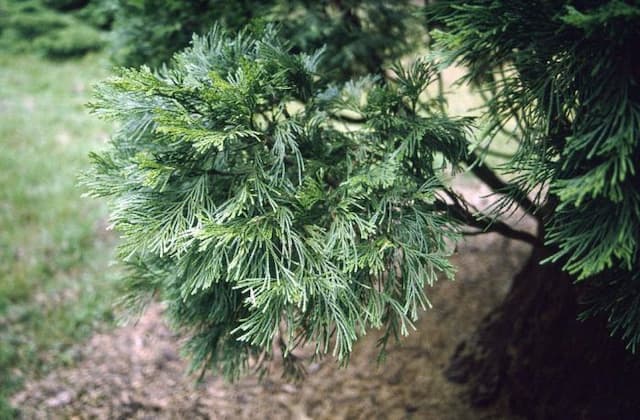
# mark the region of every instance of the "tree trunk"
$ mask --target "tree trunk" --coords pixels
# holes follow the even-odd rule
[[[535,248],[523,269],[515,276],[512,286],[503,303],[486,316],[474,334],[458,346],[444,374],[451,380],[460,383],[467,383],[471,403],[478,406],[491,404],[504,392],[514,413],[532,419],[627,419],[640,418],[640,357],[632,355],[619,339],[610,337],[603,320],[577,321],[581,291],[558,264],[539,264],[552,252],[545,248]]]

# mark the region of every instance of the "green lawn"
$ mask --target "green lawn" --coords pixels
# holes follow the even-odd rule
[[[115,281],[117,274],[109,265],[112,258],[115,236],[106,232],[106,208],[97,201],[81,197],[82,192],[77,186],[76,176],[88,165],[87,152],[101,147],[108,136],[109,127],[88,114],[84,107],[91,95],[91,85],[108,74],[108,66],[101,55],[88,56],[80,60],[61,62],[50,62],[36,57],[0,55],[0,418],[12,417],[5,398],[17,389],[24,378],[41,374],[53,367],[73,362],[72,345],[90,334],[96,327],[112,321],[112,304],[115,298]]]

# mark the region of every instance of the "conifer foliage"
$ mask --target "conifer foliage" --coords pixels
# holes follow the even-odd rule
[[[507,183],[482,161],[482,153],[470,152],[469,120],[446,116],[442,98],[428,98],[427,86],[437,80],[437,71],[426,61],[412,59],[385,72],[381,68],[407,51],[408,26],[397,25],[383,34],[385,19],[411,18],[384,2],[355,1],[322,3],[320,10],[308,2],[262,3],[273,12],[288,4],[305,17],[300,28],[285,20],[281,26],[290,44],[283,43],[271,26],[253,21],[253,31],[232,36],[216,26],[208,35],[193,37],[192,46],[175,55],[171,64],[159,70],[127,69],[98,87],[94,112],[121,123],[108,152],[93,155],[94,169],[84,180],[93,195],[111,197],[113,225],[124,235],[120,255],[130,268],[129,288],[132,302],[158,292],[166,302],[175,324],[192,337],[189,344],[196,366],[217,367],[233,378],[252,360],[268,360],[277,335],[286,360],[298,345],[314,341],[317,355],[332,352],[346,362],[356,339],[371,328],[385,328],[382,344],[389,338],[408,331],[421,308],[430,306],[423,287],[434,282],[438,273],[453,274],[447,258],[460,223],[546,246],[547,261],[588,285],[583,316],[602,315],[633,351],[640,342],[640,195],[639,191],[640,131],[640,6],[630,1],[451,1],[427,2],[427,19],[444,63],[462,63],[468,71],[466,79],[487,99],[484,115],[475,122],[483,148],[499,135],[511,136],[519,145],[517,153],[500,169]],[[462,164],[505,198],[495,204],[493,215],[477,212],[443,183],[444,174]],[[541,239],[517,231],[496,218],[518,205],[540,221]],[[324,32],[314,19],[314,9],[335,18]],[[340,43],[344,27],[355,42]],[[227,19],[242,23],[246,17],[240,13]],[[362,46],[374,38],[381,48]],[[328,54],[316,49],[325,41]],[[413,42],[416,51],[427,45]]]
[[[370,328],[385,328],[382,344],[395,335],[406,334],[420,311],[430,305],[423,288],[436,280],[437,273],[453,274],[447,258],[452,249],[446,239],[457,234],[454,222],[443,214],[439,174],[465,159],[467,121],[449,119],[428,107],[423,94],[437,72],[422,60],[407,69],[397,68],[395,83],[372,76],[341,84],[329,84],[317,70],[323,52],[292,54],[270,26],[257,36],[242,32],[235,37],[216,27],[207,35],[193,37],[192,46],[174,57],[173,65],[156,73],[145,67],[124,70],[98,87],[93,112],[121,123],[108,152],[92,155],[95,170],[83,179],[94,196],[111,196],[113,225],[124,235],[119,254],[130,269],[130,301],[139,303],[157,292],[168,303],[170,315],[177,326],[188,332],[195,366],[219,367],[229,378],[238,375],[251,360],[268,360],[277,335],[286,361],[295,347],[313,341],[318,356],[329,352],[346,362],[355,340]]]
[[[462,62],[469,70],[465,80],[476,83],[488,97],[486,117],[489,121],[488,140],[505,129],[520,143],[518,153],[503,168],[514,177],[510,200],[517,196],[513,191],[537,192],[539,208],[529,208],[542,219],[547,231],[545,242],[555,253],[547,262],[560,264],[579,281],[588,282],[591,288],[582,317],[604,314],[613,332],[623,337],[633,351],[640,342],[640,170],[640,62],[638,52],[640,44],[640,7],[637,2],[603,1],[508,1],[442,2],[431,11],[431,17],[444,27],[437,35],[440,48],[446,51],[451,61]]]

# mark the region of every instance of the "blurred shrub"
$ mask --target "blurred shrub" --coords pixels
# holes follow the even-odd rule
[[[216,17],[227,16],[235,10],[240,14],[244,11],[246,2],[238,1],[195,0],[187,2],[180,0],[116,0],[111,51],[112,60],[117,64],[125,66],[136,66],[147,64],[156,67],[169,59],[176,52],[188,44],[194,32],[198,33],[203,32],[216,21]]]
[[[67,11],[79,9],[87,6],[91,2],[88,0],[43,0],[44,4],[45,5],[50,8],[61,11]]]
[[[174,53],[189,44],[193,33],[205,33],[215,22],[234,32],[250,24],[256,30],[268,23],[278,24],[279,31],[292,47],[293,52],[309,51],[326,46],[323,71],[331,70],[338,79],[355,74],[378,73],[383,64],[399,59],[423,34],[420,25],[413,25],[416,21],[416,7],[408,0],[389,2],[377,0],[237,0],[197,0],[186,2],[179,0],[114,0],[115,8],[111,48],[111,55],[116,64],[131,67],[143,64],[155,67],[169,61]]]
[[[75,17],[86,24],[101,30],[110,30],[113,22],[116,4],[115,0],[91,0],[86,6],[74,12]]]
[[[39,37],[33,44],[35,49],[45,56],[49,58],[59,59],[82,55],[89,52],[101,49],[104,44],[103,36],[91,27],[84,25],[68,26],[59,30],[51,32],[48,36]]]
[[[0,47],[3,51],[15,53],[34,52],[50,58],[65,58],[82,55],[88,52],[102,48],[104,44],[104,36],[99,30],[80,20],[72,13],[58,11],[85,6],[83,9],[98,8],[87,1],[57,0],[0,0]],[[56,10],[47,5],[55,6]]]
[[[69,25],[65,16],[45,8],[39,1],[35,0],[20,2],[7,2],[3,10],[2,26],[4,29],[2,33],[7,40],[13,42],[15,47],[21,47],[20,42],[32,40],[47,33],[64,27]]]

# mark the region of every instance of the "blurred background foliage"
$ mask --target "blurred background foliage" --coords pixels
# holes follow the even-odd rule
[[[113,18],[112,3],[101,0],[94,1],[84,0],[1,0],[0,5],[0,49],[6,52],[15,53],[33,53],[54,59],[70,58],[102,49],[106,42],[106,30],[110,27]]]
[[[110,10],[115,10],[110,54],[116,64],[127,66],[147,65],[157,67],[171,59],[173,53],[188,45],[194,33],[205,33],[215,21],[234,32],[248,26],[257,31],[268,23],[276,23],[282,38],[291,44],[293,52],[312,51],[324,46],[326,50],[322,71],[336,79],[344,79],[358,75],[379,72],[382,64],[391,62],[414,48],[426,32],[420,22],[418,7],[410,0],[397,0],[393,2],[382,2],[378,0],[267,0],[257,1],[195,0],[188,2],[177,0],[113,0]]]
[[[331,70],[334,77],[343,79],[353,75],[379,72],[382,64],[396,59],[413,48],[424,35],[415,4],[407,0],[384,3],[376,0],[269,0],[257,1],[194,0],[190,1],[174,0],[0,0],[0,49],[15,53],[30,52],[54,59],[75,57],[106,48],[113,64],[130,67],[145,64],[155,68],[167,63],[175,52],[188,45],[194,33],[204,33],[216,22],[233,31],[249,26],[258,29],[269,23],[276,23],[283,38],[289,41],[295,51],[308,51],[326,46],[327,52],[324,67]]]

